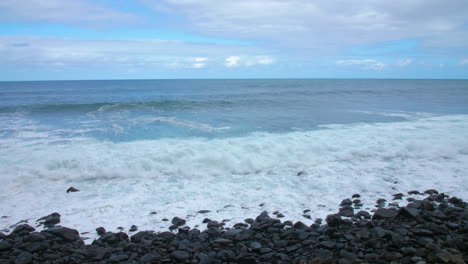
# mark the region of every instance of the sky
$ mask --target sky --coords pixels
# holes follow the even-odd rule
[[[133,79],[248,78],[468,78],[468,0],[462,0],[269,0],[19,0],[0,0],[0,81],[31,80]]]

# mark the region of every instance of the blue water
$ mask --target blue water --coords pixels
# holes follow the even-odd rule
[[[468,200],[468,80],[268,80],[164,80],[86,81],[0,82],[0,214],[0,231],[21,220],[34,220],[54,212],[61,213],[63,225],[94,233],[96,227],[101,226],[114,231],[120,226],[127,228],[135,223],[140,229],[167,230],[169,223],[161,220],[177,216],[185,218],[192,227],[200,223],[205,216],[217,220],[231,219],[230,223],[235,223],[266,210],[272,212],[279,210],[288,218],[310,224],[313,220],[303,218],[303,209],[312,209],[312,217],[322,217],[335,212],[339,201],[359,192],[365,206],[373,206],[377,197],[391,200],[394,193],[433,188]],[[71,186],[81,191],[67,195],[65,190]],[[197,214],[197,210],[211,210],[209,214]]]
[[[76,136],[76,133],[105,140],[122,141],[168,137],[219,137],[242,136],[257,131],[278,133],[299,130],[310,130],[324,124],[342,124],[366,122],[382,122],[403,121],[403,117],[381,114],[386,113],[468,114],[468,81],[463,80],[275,80],[147,80],[105,81],[56,81],[34,82],[0,82],[0,115],[7,118],[11,115],[21,115],[45,127],[49,130],[65,128],[69,131],[61,136]],[[1,129],[0,136],[9,137],[15,130]]]

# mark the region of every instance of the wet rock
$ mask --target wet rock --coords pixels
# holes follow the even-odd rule
[[[305,229],[309,227],[302,222],[301,221],[297,221],[293,226],[294,228],[299,229]]]
[[[250,248],[254,250],[258,250],[262,247],[261,243],[257,242],[251,242],[249,245]]]
[[[96,231],[99,236],[101,236],[105,234],[106,232],[106,231],[104,227],[99,227],[95,229],[97,230]]]
[[[57,237],[61,237],[63,239],[67,241],[76,241],[80,239],[80,237],[78,231],[74,229],[72,229],[65,227],[53,227],[51,228],[43,231],[41,232],[46,232],[51,234]]]
[[[413,191],[408,191],[408,194],[412,195],[416,195],[420,194],[420,192],[416,190],[411,190]]]
[[[32,263],[33,259],[33,255],[28,252],[23,252],[19,254],[15,260],[14,264],[25,264]]]
[[[333,215],[329,215],[326,217],[326,221],[329,226],[337,226],[341,224],[342,223],[342,219],[341,216],[340,216],[336,214],[331,214]]]
[[[16,226],[14,230],[13,229],[12,234],[21,234],[23,235],[28,234],[36,229],[27,224],[22,224],[17,226]]]
[[[81,191],[73,187],[69,187],[66,191],[68,193],[72,192],[76,192]]]
[[[138,230],[138,227],[136,225],[132,225],[129,230],[129,232],[134,232]]]
[[[396,193],[398,194],[394,194],[393,197],[394,197],[393,200],[401,200],[403,198],[404,194],[400,193]]]
[[[381,219],[392,218],[398,215],[398,212],[394,209],[390,209],[381,208],[377,209],[372,218],[373,219]]]
[[[210,210],[200,210],[196,213],[203,214],[205,214],[211,212]]]
[[[178,217],[174,217],[171,222],[173,225],[177,226],[181,226],[185,224],[186,222],[186,220]]]
[[[8,250],[12,248],[12,245],[6,241],[0,241],[0,251],[3,251]]]
[[[351,205],[352,205],[352,201],[349,199],[345,199],[341,201],[340,206]]]
[[[170,254],[171,258],[176,259],[174,260],[182,261],[188,259],[190,255],[185,251],[181,251],[177,250],[175,251],[174,251]]]
[[[60,223],[60,217],[61,217],[59,213],[55,212],[51,214],[50,215],[39,218],[39,219],[35,221],[40,223],[44,225],[44,227],[50,227],[55,225],[59,223]]]

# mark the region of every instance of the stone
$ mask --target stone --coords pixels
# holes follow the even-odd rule
[[[0,251],[4,251],[8,250],[12,248],[12,245],[6,241],[0,241]]]
[[[67,193],[72,192],[76,192],[81,191],[73,187],[69,187],[66,191]]]
[[[261,248],[263,246],[258,242],[251,242],[249,245],[250,248],[254,250],[257,250]]]
[[[373,219],[383,219],[392,218],[398,215],[398,212],[394,209],[390,209],[381,208],[377,209],[372,218]]]
[[[309,227],[303,223],[304,222],[298,221],[293,225],[294,228],[299,229],[304,229]]]
[[[72,229],[65,227],[53,227],[51,228],[43,231],[41,232],[46,232],[51,234],[57,237],[60,237],[67,241],[75,241],[80,240],[80,237],[78,231],[74,229]]]
[[[395,194],[392,196],[394,197],[393,200],[401,200],[404,195],[405,194],[399,193]]]
[[[203,214],[205,214],[211,212],[210,210],[200,210],[196,213]]]
[[[415,218],[419,216],[420,215],[420,211],[418,209],[409,207],[403,207],[399,210],[399,214],[401,215],[408,216]]]
[[[14,263],[17,264],[25,264],[32,263],[33,259],[33,257],[31,253],[27,252],[21,252],[23,253],[19,254],[17,258],[16,258]]]
[[[171,258],[176,259],[174,260],[182,261],[188,259],[190,255],[185,251],[175,250],[177,251],[174,251],[170,254]]]
[[[351,205],[352,205],[352,201],[349,199],[345,199],[341,201],[340,206]]]
[[[159,253],[155,252],[151,252],[144,254],[140,259],[140,263],[146,264],[147,263],[153,263],[158,261],[161,257]]]
[[[261,214],[256,217],[255,222],[261,223],[264,222],[269,222],[273,220],[268,214],[266,211],[263,211]]]
[[[138,227],[136,225],[132,225],[129,230],[129,232],[134,232],[138,230]]]
[[[186,220],[178,217],[174,217],[171,222],[173,225],[177,226],[181,226],[185,224],[186,222]]]
[[[341,216],[340,216],[336,214],[331,214],[326,217],[326,221],[329,226],[337,226],[341,224],[342,220]]]
[[[28,234],[33,231],[35,231],[35,228],[30,226],[31,225],[26,224],[23,224],[16,226],[14,230],[13,229],[12,234]]]
[[[96,231],[99,236],[101,236],[105,234],[106,232],[106,231],[104,227],[99,227],[95,229],[97,230]]]
[[[332,241],[323,241],[319,243],[318,246],[319,247],[327,249],[334,249],[336,247],[336,243]]]

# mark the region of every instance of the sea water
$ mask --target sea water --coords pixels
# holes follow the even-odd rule
[[[301,220],[309,225],[315,218],[336,212],[339,202],[355,193],[361,193],[365,208],[372,208],[377,198],[385,198],[390,201],[394,193],[435,188],[448,194],[468,199],[468,80],[369,80],[261,79],[255,80],[136,80],[88,81],[0,82],[0,230],[6,231],[22,219],[33,225],[36,219],[54,212],[62,214],[62,225],[90,232],[87,236],[93,237],[95,227],[102,226],[114,232],[119,226],[126,230],[135,223],[140,229],[167,230],[173,216],[185,218],[192,227],[199,225],[204,217],[220,221],[228,219],[227,225],[255,216],[264,210],[270,212],[279,211],[291,220]],[[311,209],[311,220],[302,216],[305,209]],[[71,185],[81,191],[73,193],[65,193]],[[196,213],[200,210],[210,210],[207,214]]]

